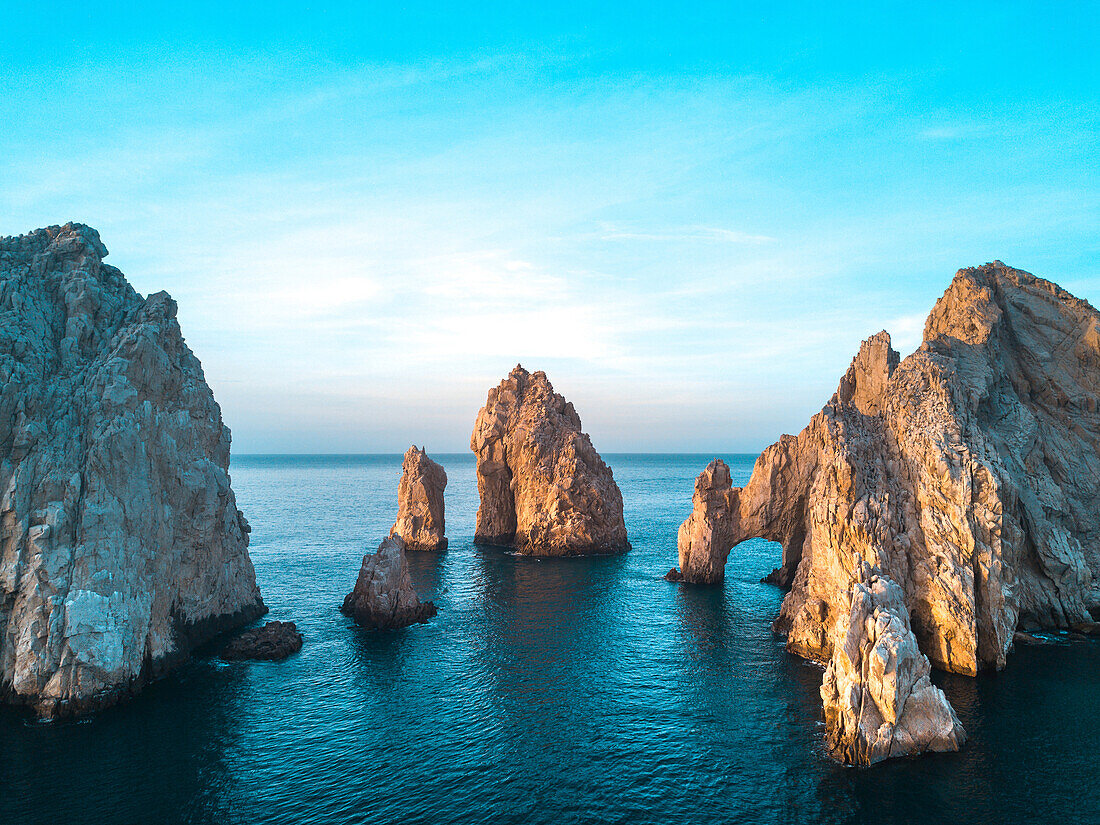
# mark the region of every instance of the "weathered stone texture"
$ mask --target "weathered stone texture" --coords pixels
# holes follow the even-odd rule
[[[0,240],[0,687],[8,700],[33,705],[43,716],[75,713],[111,704],[186,657],[192,646],[265,612],[247,550],[249,527],[236,505],[228,473],[230,436],[198,362],[184,342],[176,318],[176,303],[163,291],[143,299],[116,269],[102,262],[107,252],[95,230],[78,223]]]
[[[518,365],[499,386],[490,390],[486,404],[478,414],[470,444],[477,457],[477,476],[480,498],[475,541],[515,547],[521,553],[543,556],[565,556],[618,553],[630,549],[624,522],[622,497],[611,471],[596,452],[572,404],[554,391],[544,372],[530,373]]]
[[[397,520],[391,529],[391,535],[400,535],[408,550],[439,551],[446,550],[444,492],[447,482],[447,476],[442,466],[428,458],[424,450],[411,446],[404,456],[402,477],[399,484]]]

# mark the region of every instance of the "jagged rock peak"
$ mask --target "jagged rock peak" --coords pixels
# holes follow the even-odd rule
[[[965,742],[965,732],[943,692],[931,683],[929,660],[919,651],[900,586],[860,560],[856,570],[858,577],[849,590],[848,612],[839,616],[833,633],[836,643],[820,689],[826,725],[826,745],[836,758],[849,764],[870,765],[888,758],[915,755],[929,751],[955,751]]]
[[[353,590],[346,596],[341,609],[344,614],[351,616],[358,625],[371,629],[394,629],[428,621],[437,612],[434,603],[420,601],[413,587],[409,573],[404,542],[398,534],[384,539],[375,553],[365,555]]]
[[[531,373],[518,364],[500,384],[489,391],[486,404],[479,412],[471,438],[471,448],[477,456],[477,475],[480,498],[475,539],[480,543],[510,546],[529,555],[560,556],[615,553],[629,549],[623,515],[622,496],[610,470],[595,450],[572,404],[556,393],[543,371]]]
[[[795,573],[776,625],[793,652],[827,663],[833,655],[832,627],[847,608],[854,558],[865,559],[901,586],[920,648],[936,666],[962,674],[1003,667],[1018,621],[1057,629],[1085,619],[1100,603],[1100,317],[1093,307],[1050,282],[997,262],[959,271],[929,316],[921,348],[898,364],[882,334],[865,343],[834,397],[797,437],[785,436],[762,453],[745,488],[731,491],[731,514],[713,532],[722,538],[711,555],[721,556],[747,537],[763,537],[782,543],[784,568]]]
[[[198,362],[182,339],[174,301],[163,291],[143,299],[116,268],[102,262],[108,251],[93,228],[72,223],[0,240],[0,518],[5,526],[0,541],[0,691],[10,701],[34,706],[44,717],[78,713],[113,703],[186,658],[191,648],[221,631],[253,620],[265,612],[247,550],[249,526],[236,506],[228,472],[230,436]]]
[[[429,458],[424,450],[412,445],[404,456],[403,469],[398,492],[398,516],[389,533],[401,536],[408,550],[443,551],[448,547],[445,531],[444,492],[447,482],[447,476],[443,467]]]
[[[736,533],[735,523],[739,507],[737,493],[733,490],[729,468],[721,459],[714,459],[699,475],[695,482],[691,516],[679,527],[678,544],[681,580],[693,583],[718,583],[724,579],[724,567]]]

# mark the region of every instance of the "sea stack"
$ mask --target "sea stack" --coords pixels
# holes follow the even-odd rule
[[[901,587],[861,561],[855,570],[858,577],[849,591],[849,613],[839,617],[833,633],[836,643],[820,689],[826,725],[826,744],[834,757],[849,764],[870,765],[888,758],[917,755],[929,751],[954,752],[965,742],[965,732],[943,692],[931,683],[929,661],[920,651],[911,627]]]
[[[403,470],[398,492],[398,517],[389,534],[401,536],[407,550],[442,551],[447,549],[447,539],[445,535],[444,490],[447,484],[447,476],[442,466],[427,457],[425,451],[413,445],[404,455]]]
[[[421,603],[412,585],[409,575],[404,543],[400,535],[393,535],[383,540],[375,554],[365,554],[354,588],[345,599],[341,609],[344,614],[352,617],[358,625],[371,629],[394,629],[428,621],[438,611],[432,602]]]
[[[475,542],[509,546],[524,554],[539,556],[569,556],[618,553],[630,549],[625,527],[621,494],[610,469],[595,450],[572,404],[554,391],[544,372],[530,373],[518,364],[507,378],[489,392],[486,405],[479,412],[471,439],[471,448],[478,458],[476,468],[480,505],[477,516]]]
[[[110,705],[187,658],[190,649],[220,632],[251,621],[265,612],[247,550],[249,526],[236,505],[228,473],[230,436],[198,361],[183,341],[173,300],[163,291],[142,299],[119,270],[102,262],[107,252],[94,228],[72,223],[0,240],[0,516],[4,530],[0,547],[0,690],[7,701],[33,706],[41,716],[71,715]]]

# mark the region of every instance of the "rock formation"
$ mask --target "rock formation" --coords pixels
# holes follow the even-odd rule
[[[820,688],[826,725],[826,745],[836,758],[849,764],[870,765],[887,758],[915,755],[928,751],[956,751],[965,740],[965,732],[942,691],[930,682],[930,662],[920,651],[912,632],[902,590],[896,583],[872,570],[864,561],[856,566],[860,578],[850,586],[848,614],[839,616],[833,632],[834,650]]]
[[[302,636],[294,622],[269,621],[262,627],[245,631],[226,645],[220,653],[221,658],[227,660],[258,660],[275,661],[285,659],[302,648],[303,642]]]
[[[730,516],[736,506],[729,468],[721,459],[714,459],[697,477],[694,488],[692,513],[678,530],[679,580],[695,583],[720,583],[724,578],[724,565],[734,542],[733,531],[735,520]]]
[[[408,570],[404,542],[398,534],[383,540],[376,553],[365,555],[353,591],[344,599],[342,613],[350,616],[361,626],[373,629],[393,629],[427,621],[437,613],[433,602],[421,603],[412,585]]]
[[[190,648],[222,631],[253,620],[265,611],[247,551],[249,527],[236,505],[228,473],[230,437],[198,361],[182,340],[174,301],[163,291],[143,299],[116,269],[102,262],[107,253],[96,231],[78,223],[0,240],[0,690],[8,701],[32,705],[43,716],[73,714],[111,704],[187,657]]]
[[[543,372],[530,373],[518,365],[499,386],[490,390],[486,404],[478,414],[470,444],[477,457],[477,476],[480,498],[475,537],[478,543],[512,546],[522,553],[543,556],[567,556],[616,553],[630,549],[624,522],[622,497],[611,471],[596,452],[572,404],[556,393]]]
[[[391,530],[391,535],[399,535],[404,541],[406,548],[411,550],[442,551],[447,549],[444,513],[444,492],[447,482],[447,476],[442,466],[428,458],[424,450],[411,446],[404,456],[402,477],[400,481],[398,495],[399,507],[397,519]]]
[[[901,586],[919,645],[935,666],[965,675],[1003,666],[1018,623],[1058,629],[1087,620],[1100,600],[1100,313],[1054,284],[997,262],[960,272],[929,315],[921,348],[900,363],[884,331],[865,341],[832,399],[797,437],[785,436],[762,453],[746,486],[723,491],[721,481],[700,500],[681,533],[680,558],[689,581],[715,581],[731,546],[753,536],[782,543],[784,568],[794,576],[775,626],[793,652],[827,663],[833,656],[832,626],[848,610],[855,559],[863,558]]]

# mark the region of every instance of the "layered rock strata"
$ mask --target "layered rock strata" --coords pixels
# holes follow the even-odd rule
[[[525,554],[543,556],[567,556],[617,553],[630,549],[624,522],[622,496],[610,470],[593,447],[572,404],[555,392],[543,371],[531,373],[518,365],[499,386],[490,390],[486,404],[478,414],[470,444],[477,458],[477,479],[480,498],[475,539],[478,543],[510,546]]]
[[[269,621],[262,627],[246,631],[231,641],[221,650],[220,657],[228,661],[239,660],[252,660],[275,661],[285,659],[302,648],[303,639],[294,622]]]
[[[344,614],[352,617],[358,625],[372,629],[393,629],[427,621],[438,612],[432,602],[421,602],[412,585],[402,538],[395,534],[383,540],[375,554],[365,554],[353,591],[346,596],[341,609]]]
[[[849,613],[840,615],[833,630],[834,649],[820,688],[826,726],[826,744],[834,757],[849,764],[870,765],[888,758],[917,755],[929,751],[955,751],[965,742],[965,732],[943,692],[931,683],[929,661],[920,651],[911,628],[903,592],[897,584],[860,561],[858,568],[859,579],[853,583],[848,594]]]
[[[163,291],[142,299],[118,270],[102,262],[107,252],[95,230],[78,223],[0,239],[0,689],[7,700],[33,706],[44,717],[77,713],[112,704],[186,658],[192,647],[225,630],[253,620],[265,611],[247,550],[249,526],[236,505],[228,473],[230,437],[198,361],[183,341],[173,300]]]
[[[390,532],[401,537],[408,550],[445,551],[448,543],[445,534],[444,492],[447,482],[447,476],[442,466],[428,458],[424,450],[411,446],[404,456],[403,469],[398,492],[398,517]]]
[[[849,587],[857,559],[864,559],[900,585],[920,648],[939,668],[965,674],[1003,666],[1017,624],[1060,629],[1085,620],[1100,602],[1100,313],[1054,284],[997,262],[959,272],[928,318],[921,348],[900,363],[885,331],[865,341],[832,399],[798,436],[784,436],[761,454],[745,487],[725,490],[721,479],[701,497],[681,534],[680,559],[689,581],[717,581],[730,547],[753,536],[782,543],[784,568],[794,579],[775,625],[793,652],[826,663],[834,656],[833,626],[849,609]]]

